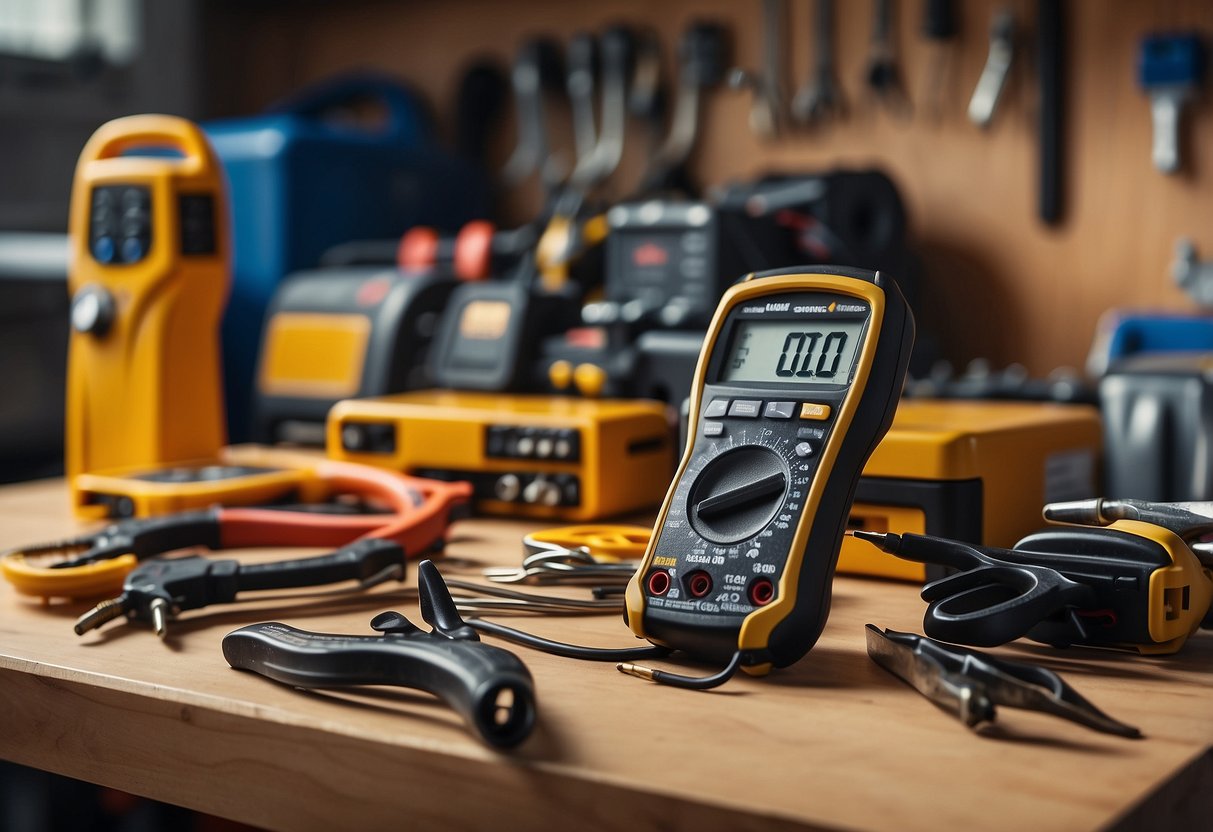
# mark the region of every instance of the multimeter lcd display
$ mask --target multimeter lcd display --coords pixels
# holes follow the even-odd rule
[[[848,382],[862,339],[865,320],[817,321],[741,321],[737,323],[732,346],[721,373],[721,382],[791,382],[805,384],[844,384]]]

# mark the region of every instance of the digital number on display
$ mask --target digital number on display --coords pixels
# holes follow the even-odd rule
[[[827,327],[806,325],[798,322],[744,322],[738,324],[733,346],[722,374],[722,381],[789,382],[828,384],[846,383],[856,358],[864,320],[833,322]]]

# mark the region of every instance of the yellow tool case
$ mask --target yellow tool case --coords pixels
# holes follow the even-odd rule
[[[891,428],[871,456],[860,479],[848,523],[848,529],[884,532],[929,534],[1005,548],[1042,526],[1041,510],[1045,503],[1094,496],[1102,432],[1097,410],[1088,406],[1038,403],[906,399],[900,403]],[[838,565],[838,572],[920,581],[936,578],[932,567],[899,559],[847,536],[844,540]]]

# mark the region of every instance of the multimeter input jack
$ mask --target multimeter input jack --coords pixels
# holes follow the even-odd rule
[[[647,586],[650,594],[656,596],[662,596],[666,594],[670,588],[672,583],[671,578],[668,572],[664,570],[655,570],[648,575]]]
[[[711,576],[706,572],[699,569],[688,574],[684,579],[688,593],[694,598],[702,598],[708,595],[712,589],[712,581]]]
[[[763,606],[769,603],[773,600],[775,593],[773,582],[767,578],[758,578],[751,582],[748,589],[748,596],[750,601],[756,606]]]

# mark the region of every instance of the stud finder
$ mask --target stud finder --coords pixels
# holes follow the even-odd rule
[[[692,425],[683,458],[665,499],[642,564],[626,589],[626,616],[632,632],[655,643],[709,659],[732,660],[753,676],[796,662],[816,643],[828,616],[833,575],[853,495],[864,464],[890,426],[904,383],[914,337],[914,317],[895,283],[882,273],[828,265],[757,273],[726,292],[710,325],[696,369],[691,396]]]

